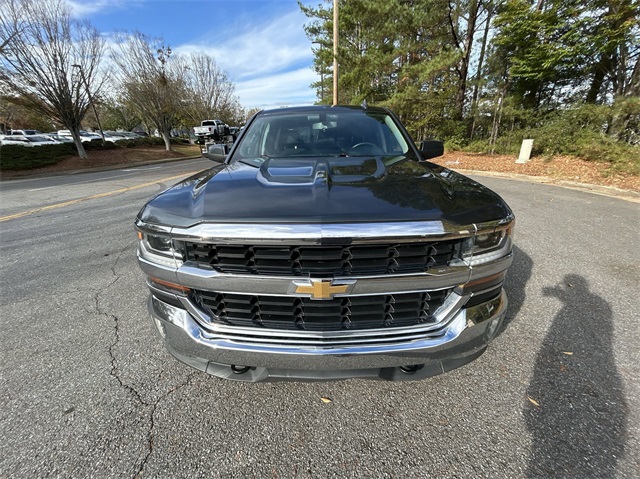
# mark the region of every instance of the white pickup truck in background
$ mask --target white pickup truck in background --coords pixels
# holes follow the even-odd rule
[[[221,120],[203,120],[200,126],[194,127],[194,132],[197,138],[197,142],[200,144],[204,144],[208,141],[221,141],[224,137],[229,135],[229,126]]]

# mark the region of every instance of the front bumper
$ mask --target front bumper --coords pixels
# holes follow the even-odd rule
[[[181,304],[177,296],[173,305],[159,298],[152,290],[148,305],[156,330],[164,340],[168,351],[179,360],[197,369],[222,378],[252,382],[270,380],[331,380],[353,378],[365,378],[395,380],[423,378],[436,375],[464,365],[480,355],[499,329],[505,314],[507,299],[503,290],[497,298],[469,308],[456,309],[444,326],[434,333],[424,332],[422,327],[404,328],[404,340],[378,340],[369,344],[363,343],[324,347],[320,344],[296,344],[243,341],[241,333],[234,336],[203,327],[189,310]]]

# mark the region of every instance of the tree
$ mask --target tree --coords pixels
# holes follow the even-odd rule
[[[81,158],[87,157],[79,135],[80,124],[89,106],[89,91],[96,97],[103,86],[105,78],[100,74],[99,67],[104,51],[104,42],[98,32],[87,23],[73,20],[65,0],[0,0],[0,43],[3,47],[0,53],[0,79],[23,101],[25,106],[64,125],[71,133]],[[83,87],[80,75],[84,75],[85,83]]]
[[[131,131],[143,121],[138,115],[135,108],[123,100],[119,99],[117,100],[106,100],[102,102],[100,113],[102,123],[107,130],[114,130],[123,129],[126,131]]]
[[[235,116],[235,111],[238,102],[234,94],[235,86],[228,78],[227,74],[218,67],[214,58],[201,52],[193,52],[186,60],[185,82],[186,94],[186,107],[183,113],[192,125],[198,125],[202,120],[220,118],[231,124]]]
[[[374,0],[351,0],[340,4],[340,45],[338,55],[342,73],[339,79],[339,96],[342,103],[360,104],[364,99],[370,104],[379,104],[392,107],[415,136],[435,136],[440,128],[448,129],[454,114],[456,66],[459,56],[452,43],[450,26],[448,20],[448,2],[441,0],[392,0],[385,2]],[[315,8],[300,4],[301,11],[312,20],[305,28],[309,39],[321,47],[314,49],[315,59],[314,66],[322,81],[313,85],[323,94],[325,104],[331,93],[331,77],[326,77],[333,44],[330,34],[333,24],[330,5],[326,2]]]
[[[172,50],[160,40],[154,40],[137,32],[130,35],[120,36],[118,45],[113,53],[113,60],[118,67],[122,95],[126,102],[134,107],[141,118],[150,125],[154,126],[162,137],[167,151],[171,151],[170,134],[172,129],[180,124],[186,107],[186,99],[188,95],[185,82],[187,65],[180,57],[174,56]]]

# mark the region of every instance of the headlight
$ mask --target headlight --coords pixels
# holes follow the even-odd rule
[[[510,253],[512,249],[512,234],[514,223],[513,221],[507,225],[488,230],[481,230],[477,232],[476,236],[465,241],[463,248],[463,256],[470,266],[473,266],[496,260]]]
[[[179,267],[182,263],[183,257],[180,251],[179,243],[172,240],[169,236],[165,236],[138,232],[139,246],[139,253],[142,258],[154,263],[175,268]]]

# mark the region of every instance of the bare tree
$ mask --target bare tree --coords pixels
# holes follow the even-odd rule
[[[80,124],[90,104],[89,92],[97,97],[105,79],[98,70],[104,51],[104,42],[97,31],[87,23],[73,20],[65,0],[0,0],[0,43],[3,47],[0,52],[0,79],[25,100],[28,107],[63,124],[71,132],[80,157],[87,157],[79,135]],[[82,84],[81,72],[84,76],[85,89]]]
[[[181,58],[173,55],[170,47],[166,47],[161,40],[155,40],[137,32],[133,34],[120,36],[113,59],[119,70],[123,97],[128,104],[133,105],[144,122],[156,127],[163,139],[167,150],[171,150],[170,135],[172,128],[179,125],[185,108],[185,76],[186,64]]]
[[[198,124],[201,120],[218,118],[222,117],[226,121],[231,121],[237,107],[237,100],[234,94],[235,86],[228,78],[227,74],[218,67],[214,58],[202,52],[194,52],[187,60],[186,82],[187,94],[187,103],[184,115],[194,124]]]

